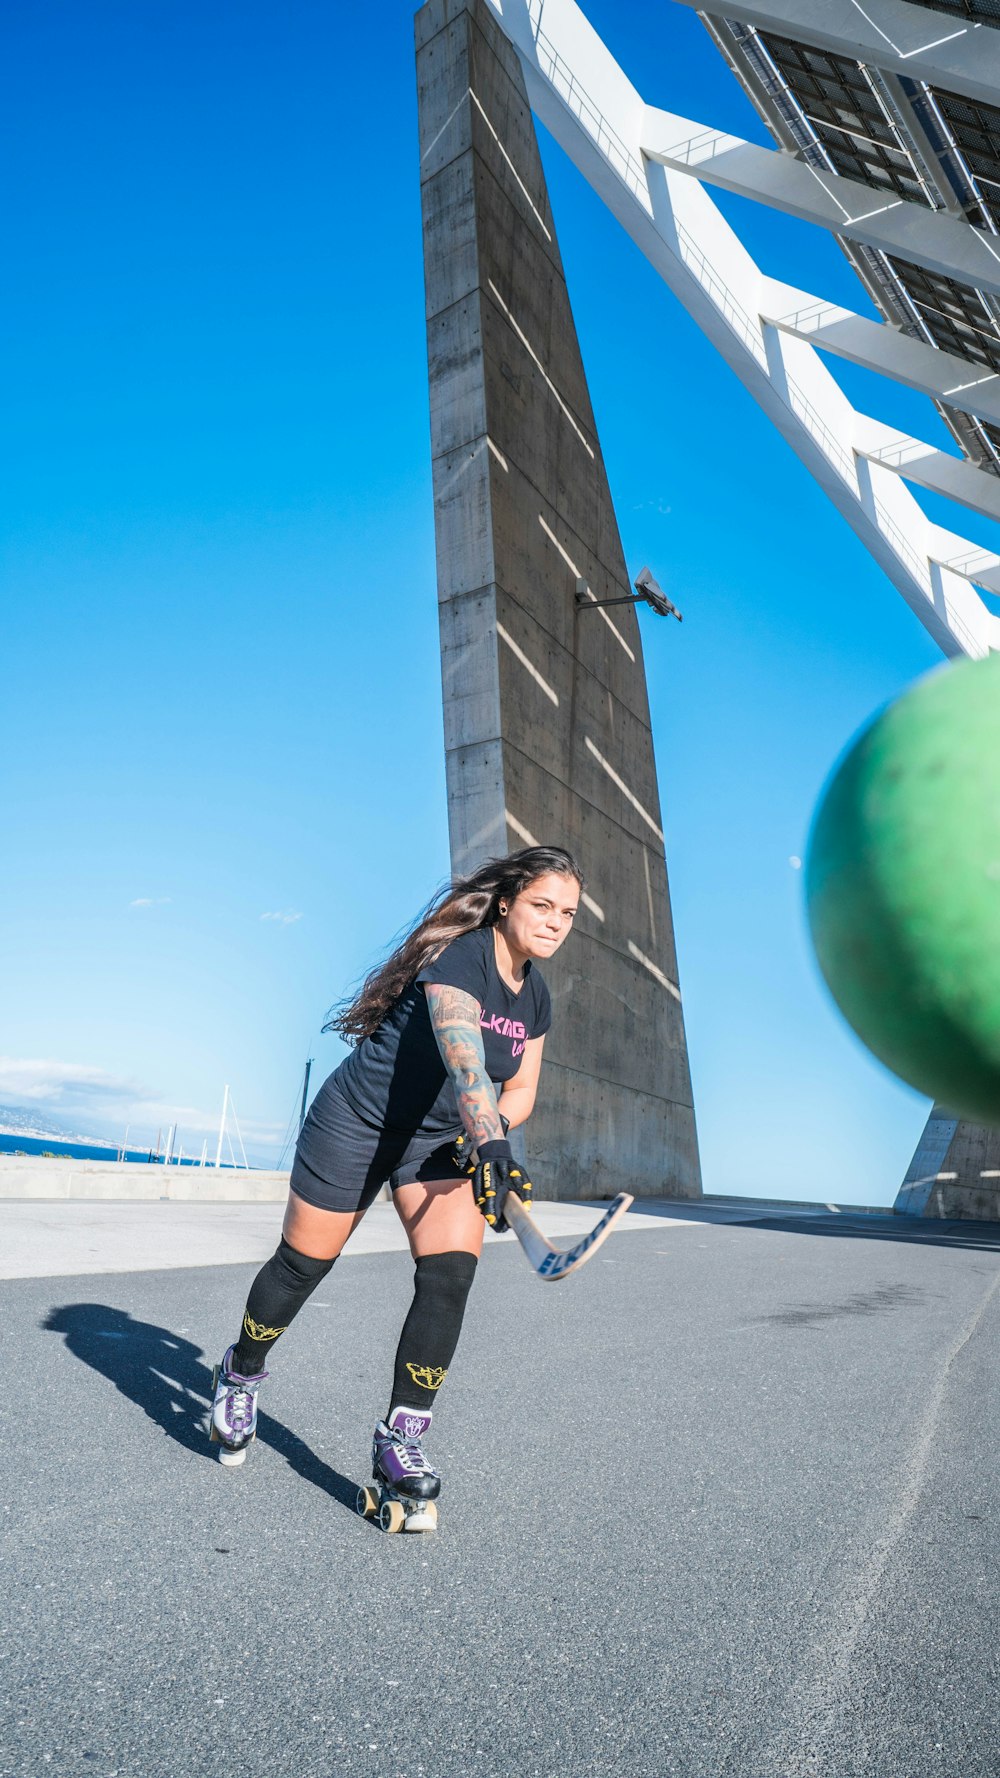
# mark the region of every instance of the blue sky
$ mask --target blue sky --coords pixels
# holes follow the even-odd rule
[[[8,335],[2,724],[6,858],[2,884],[0,1098],[115,1135],[128,1119],[144,1141],[176,1118],[186,1148],[200,1148],[228,1082],[255,1156],[273,1160],[311,1051],[317,1084],[342,1053],[321,1019],[447,872],[411,10],[261,2],[19,5],[8,15],[5,317]],[[706,1190],[890,1202],[923,1126],[927,1105],[868,1058],[832,1009],[807,948],[798,871],[812,809],[835,758],[871,711],[941,659],[917,621],[559,150],[543,136],[543,155],[591,390],[629,563],[649,561],[686,621],[643,626]],[[760,127],[693,14],[678,5],[592,0],[587,12],[652,102],[762,139]],[[861,289],[829,238],[730,198],[723,205],[770,273],[861,308]],[[849,391],[880,417],[932,438],[944,434],[929,402],[855,377]]]

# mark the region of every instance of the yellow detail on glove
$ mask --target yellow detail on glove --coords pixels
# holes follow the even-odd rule
[[[526,1178],[519,1168],[513,1168],[510,1173],[511,1189],[517,1184],[518,1188],[515,1192],[523,1205],[527,1209],[531,1208],[533,1187],[530,1180]]]
[[[492,1176],[492,1162],[485,1161],[482,1168],[482,1196],[479,1201],[480,1209],[485,1205],[484,1213],[485,1219],[491,1227],[495,1225],[496,1217],[493,1205],[495,1201],[496,1194]]]

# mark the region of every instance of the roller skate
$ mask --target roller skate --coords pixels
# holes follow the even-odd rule
[[[432,1414],[398,1405],[391,1413],[387,1422],[380,1421],[375,1428],[372,1453],[374,1487],[364,1487],[358,1490],[357,1511],[361,1516],[378,1520],[380,1527],[386,1532],[435,1530],[437,1523],[437,1499],[441,1486],[441,1476],[430,1464],[420,1442],[431,1426]]]
[[[213,1373],[213,1401],[210,1418],[210,1441],[222,1445],[218,1460],[225,1466],[237,1466],[245,1461],[248,1445],[256,1436],[257,1410],[256,1396],[261,1383],[269,1374],[266,1370],[251,1376],[243,1376],[229,1369],[235,1349],[231,1346]]]

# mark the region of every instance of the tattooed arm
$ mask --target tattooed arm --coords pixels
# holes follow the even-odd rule
[[[511,1128],[516,1128],[529,1118],[534,1108],[542,1060],[542,1055],[545,1035],[526,1040],[524,1053],[518,1073],[503,1083],[498,1101],[499,1110]]]
[[[472,1145],[477,1148],[483,1143],[503,1139],[503,1128],[498,1110],[495,1090],[486,1070],[484,1047],[480,1026],[481,1008],[473,995],[447,985],[425,983],[424,987],[433,1031],[447,1071],[454,1085],[459,1114]]]

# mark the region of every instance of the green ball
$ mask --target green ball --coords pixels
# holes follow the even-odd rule
[[[935,670],[877,716],[853,743],[824,791],[809,840],[805,877],[809,923],[819,966],[842,1013],[871,1052],[903,1080],[963,1116],[983,1124],[1000,1124],[1000,654],[983,660],[952,663]]]

